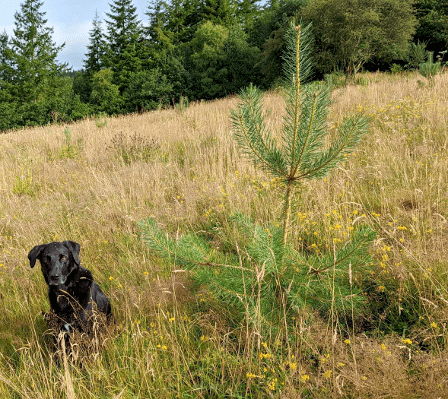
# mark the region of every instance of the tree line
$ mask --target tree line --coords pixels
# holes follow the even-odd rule
[[[63,49],[52,41],[53,28],[48,27],[42,7],[43,3],[37,0],[26,0],[16,14],[14,34],[10,38],[5,32],[0,35],[0,131],[26,126],[40,125],[52,122],[70,122],[93,114],[106,113],[110,115],[144,111],[171,104],[184,97],[192,100],[217,98],[236,93],[251,82],[264,90],[273,86],[280,80],[285,46],[284,33],[292,17],[312,23],[314,40],[313,59],[316,79],[337,71],[351,76],[362,70],[388,70],[393,63],[401,68],[414,68],[426,59],[428,50],[443,60],[448,44],[448,0],[270,0],[261,6],[258,0],[153,0],[145,11],[147,21],[140,21],[131,0],[113,0],[104,22],[95,14],[82,70],[74,72],[67,65],[57,61],[57,55]]]

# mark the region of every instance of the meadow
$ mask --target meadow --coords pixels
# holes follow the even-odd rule
[[[230,110],[237,105],[237,97],[115,118],[92,118],[68,126],[52,125],[0,134],[0,398],[229,398],[260,397],[291,398],[448,398],[447,368],[448,364],[448,73],[440,74],[431,85],[417,74],[361,74],[358,83],[335,89],[328,124],[334,130],[346,115],[362,113],[371,118],[369,131],[362,143],[329,177],[305,184],[294,204],[290,240],[299,251],[324,252],[348,238],[353,225],[364,223],[378,233],[370,250],[375,261],[370,273],[368,299],[372,314],[344,329],[336,318],[325,318],[310,308],[296,313],[289,328],[277,328],[262,338],[246,323],[234,320],[232,313],[204,288],[193,285],[187,272],[151,252],[142,239],[137,222],[151,216],[173,237],[187,231],[200,231],[226,222],[231,214],[240,211],[261,223],[277,221],[282,210],[278,195],[278,182],[252,166],[240,153],[232,137]],[[38,266],[31,270],[26,255],[37,244],[70,239],[81,244],[80,262],[89,269],[110,299],[118,326],[65,365],[56,364],[52,355],[52,342],[41,313],[49,309],[46,286]],[[275,90],[266,94],[264,104],[269,111],[269,124],[274,128],[281,125],[285,102]]]

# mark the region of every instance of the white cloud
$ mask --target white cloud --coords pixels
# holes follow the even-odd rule
[[[53,40],[58,46],[65,42],[65,46],[59,54],[57,59],[62,62],[68,62],[70,66],[76,70],[81,68],[84,60],[86,51],[87,51],[86,47],[89,43],[89,32],[92,28],[92,20],[69,24],[65,24],[59,23],[54,26]]]

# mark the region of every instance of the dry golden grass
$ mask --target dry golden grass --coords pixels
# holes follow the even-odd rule
[[[210,311],[193,318],[185,304],[200,304],[203,298],[194,296],[182,271],[171,276],[170,267],[159,260],[140,242],[136,221],[152,215],[172,233],[200,228],[238,210],[260,221],[276,221],[281,211],[277,184],[241,157],[233,140],[229,115],[238,100],[234,97],[212,102],[194,103],[181,112],[170,109],[108,119],[105,127],[98,127],[93,119],[69,125],[71,150],[67,150],[63,132],[65,127],[54,125],[12,132],[0,136],[0,396],[5,398],[28,397],[180,397],[187,391],[193,397],[219,397],[219,386],[230,395],[293,397],[447,397],[448,387],[443,376],[447,361],[448,247],[447,221],[448,215],[448,73],[437,77],[434,87],[420,85],[416,74],[387,80],[383,75],[369,75],[370,85],[348,87],[335,91],[329,126],[337,126],[346,114],[362,112],[372,117],[371,129],[360,148],[326,180],[307,183],[296,203],[292,240],[299,249],[323,250],[337,237],[346,236],[355,220],[370,224],[380,233],[374,247],[379,268],[374,273],[378,295],[388,294],[398,316],[408,304],[415,304],[416,328],[383,338],[352,335],[348,345],[333,324],[316,320],[314,328],[297,326],[297,334],[304,338],[296,346],[275,348],[276,336],[253,356],[246,336],[236,343],[223,318]],[[65,367],[64,371],[53,365],[46,340],[41,337],[46,328],[39,312],[48,309],[45,286],[39,270],[30,270],[26,255],[34,245],[54,241],[72,240],[81,243],[81,260],[111,298],[122,333],[109,341],[104,352],[83,369]],[[269,93],[264,102],[270,111],[269,125],[274,129],[282,123],[283,101],[279,94]],[[420,348],[431,348],[432,352],[422,352]],[[383,323],[390,323],[385,312]],[[68,393],[66,381],[73,385]]]

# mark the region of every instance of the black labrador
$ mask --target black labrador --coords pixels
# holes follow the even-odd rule
[[[99,286],[95,283],[91,272],[80,265],[79,255],[80,245],[72,241],[63,241],[35,246],[28,255],[31,268],[35,267],[36,259],[40,260],[42,273],[49,288],[49,299],[52,313],[56,316],[58,326],[60,331],[70,332],[74,329],[88,332],[92,317],[96,312],[104,314],[109,322],[112,315],[110,302]]]

